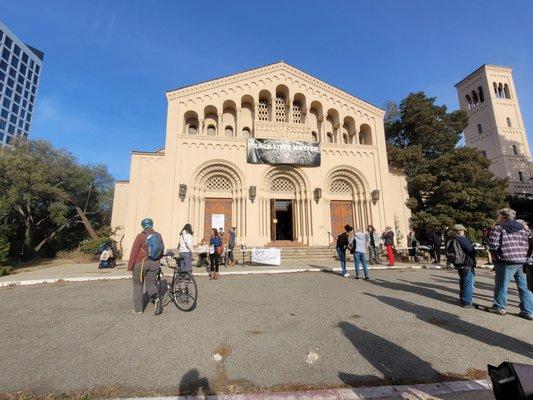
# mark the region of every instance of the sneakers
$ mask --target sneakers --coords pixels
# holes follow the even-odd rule
[[[360,279],[359,276],[355,276],[355,279],[358,280]]]
[[[155,309],[154,313],[155,315],[159,315],[162,313],[163,309],[162,303],[160,298],[159,297],[154,301]]]
[[[506,314],[506,310],[504,309],[499,308],[495,306],[490,306],[492,307],[486,308],[486,311],[499,315],[503,315],[502,316]]]
[[[470,309],[474,308],[474,305],[471,303],[468,304],[464,303],[466,304],[461,304],[461,307],[464,308]]]
[[[135,315],[142,315],[143,313],[142,311],[138,311],[132,310],[132,313]]]
[[[527,314],[521,311],[519,314],[519,316],[525,319],[529,320],[533,320],[533,314]]]
[[[367,275],[364,279],[365,279],[366,282],[367,280],[368,282],[369,278]]]
[[[346,278],[349,278],[350,277],[349,273],[346,273],[342,275]]]

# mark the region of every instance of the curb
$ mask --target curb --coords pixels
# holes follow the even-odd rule
[[[116,280],[131,279],[131,275],[117,275],[115,276],[87,276],[56,278],[49,278],[22,280],[4,281],[0,283],[0,287],[25,286],[30,285],[51,283],[74,282],[82,282],[101,281]],[[232,271],[230,270],[219,273],[222,275],[233,276],[241,275],[272,274],[286,274],[312,272],[341,272],[341,267],[327,268],[301,267],[303,268],[283,269],[254,270]],[[393,267],[381,266],[369,266],[368,270],[417,270],[421,269],[442,270],[447,268],[437,265],[410,265],[408,266],[397,266]],[[195,272],[194,276],[208,276],[208,272]],[[493,266],[480,266],[476,268],[491,270]]]
[[[254,400],[307,400],[311,399],[315,400],[328,399],[360,400],[365,399],[404,399],[408,398],[433,399],[435,395],[449,394],[450,395],[467,392],[482,391],[490,391],[492,387],[490,382],[486,380],[477,380],[473,381],[458,381],[427,384],[384,386],[353,388],[335,389],[289,392],[256,393],[229,395],[197,396],[181,396],[149,397],[121,398],[121,400],[196,400],[204,399],[219,400],[241,400],[245,399]]]

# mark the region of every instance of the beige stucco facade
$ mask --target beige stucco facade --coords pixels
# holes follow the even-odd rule
[[[480,150],[484,156],[491,160],[490,169],[496,176],[509,179],[508,192],[514,195],[533,195],[533,175],[530,150],[512,74],[512,69],[508,67],[489,65],[483,65],[456,85],[460,103],[460,108],[468,113],[469,119],[469,124],[465,130],[466,144]]]
[[[361,229],[372,223],[379,231],[390,225],[407,235],[410,213],[405,204],[408,196],[405,179],[389,170],[387,159],[383,120],[384,111],[345,92],[323,82],[282,62],[166,92],[168,106],[165,149],[155,152],[136,152],[132,153],[130,181],[116,183],[112,224],[118,231],[126,257],[143,218],[148,216],[154,219],[155,229],[162,233],[166,247],[176,248],[180,228],[189,221],[193,226],[197,242],[206,235],[213,213],[226,213],[226,226],[237,226],[237,242],[251,246],[265,246],[283,234],[277,231],[278,218],[286,218],[291,230],[290,239],[309,246],[328,245],[332,240],[328,232],[338,233],[339,221],[352,218],[352,224]],[[316,167],[256,164],[247,163],[246,153],[248,137],[320,143],[321,165]],[[285,213],[277,214],[278,203],[274,199],[290,204],[290,223]]]

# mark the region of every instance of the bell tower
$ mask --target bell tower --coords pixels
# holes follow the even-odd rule
[[[483,65],[465,78],[455,85],[459,98],[460,108],[468,113],[469,123],[464,132],[467,146],[475,147],[487,158],[491,161],[490,169],[496,176],[509,179],[508,192],[513,195],[533,195],[533,174],[530,150],[512,75],[512,69],[508,67],[491,65]]]

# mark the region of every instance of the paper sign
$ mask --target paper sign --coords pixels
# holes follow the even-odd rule
[[[270,248],[258,249],[254,248],[251,252],[251,259],[252,263],[256,263],[266,265],[274,265],[279,266],[281,262],[281,249],[274,248]]]
[[[225,215],[223,214],[212,214],[212,224],[211,222],[212,228],[213,228],[218,230],[225,227]]]

